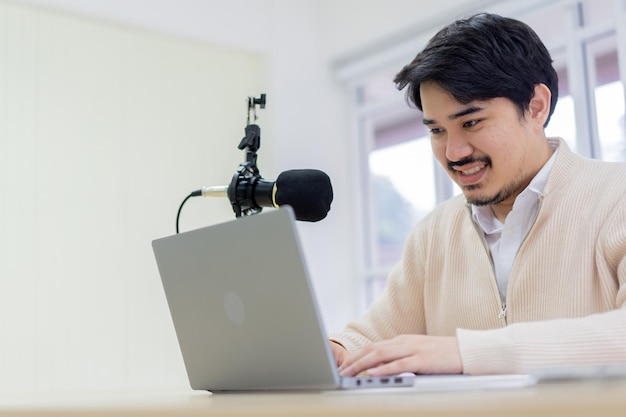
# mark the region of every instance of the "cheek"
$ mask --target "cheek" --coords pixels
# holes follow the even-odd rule
[[[499,165],[506,170],[512,170],[523,162],[526,152],[522,142],[523,138],[517,137],[510,137],[498,143],[498,145],[491,150],[491,155],[492,159],[497,160]]]

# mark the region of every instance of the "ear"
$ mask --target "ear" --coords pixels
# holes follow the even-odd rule
[[[551,96],[552,95],[550,89],[545,84],[541,83],[535,85],[534,94],[529,103],[529,119],[533,121],[543,129],[544,124],[548,118],[550,112]]]

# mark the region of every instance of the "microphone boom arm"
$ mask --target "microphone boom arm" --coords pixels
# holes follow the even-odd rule
[[[257,164],[257,152],[260,147],[261,134],[260,127],[256,124],[250,123],[251,119],[256,122],[256,107],[265,108],[266,100],[266,95],[261,93],[260,98],[248,97],[248,107],[247,124],[245,128],[245,135],[238,145],[238,149],[246,150],[245,162],[241,163],[232,178],[227,190],[228,197],[236,217],[246,216],[256,214],[262,212],[262,207],[256,203],[254,196],[257,187],[262,181]]]

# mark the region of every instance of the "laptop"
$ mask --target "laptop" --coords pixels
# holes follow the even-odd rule
[[[331,390],[345,388],[413,387],[414,375],[388,377],[359,377],[341,378],[337,371],[303,256],[292,209],[286,205],[278,209],[183,233],[154,240],[152,246],[191,387],[197,390],[221,391],[274,390]]]

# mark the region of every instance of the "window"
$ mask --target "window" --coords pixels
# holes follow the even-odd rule
[[[596,87],[595,94],[596,106],[598,110],[598,121],[601,150],[601,159],[611,161],[626,161],[626,135],[624,93],[624,84],[620,81],[616,81]]]
[[[372,221],[374,240],[369,258],[369,270],[378,272],[368,278],[367,287],[373,297],[381,291],[384,285],[389,266],[397,262],[401,254],[404,243],[412,226],[434,208],[436,199],[434,175],[435,164],[430,149],[430,141],[428,137],[421,137],[373,150],[369,156],[370,177],[372,193]]]
[[[615,34],[612,32],[607,36],[594,39],[587,43],[588,59],[592,64],[591,80],[593,91],[592,99],[596,110],[597,130],[599,150],[597,157],[601,159],[613,161],[626,161],[626,145],[624,127],[624,115],[625,111],[624,98],[624,86],[619,77],[619,72],[617,51],[615,47],[617,43]]]
[[[360,127],[358,141],[367,145],[361,164],[364,173],[362,230],[365,241],[359,275],[363,280],[365,306],[383,290],[388,271],[399,259],[407,236],[412,226],[439,203],[461,192],[433,158],[427,133],[422,125],[420,111],[407,107],[403,93],[398,92],[392,82],[394,74],[420,46],[413,43],[410,51],[394,62],[385,54],[383,58],[389,70],[371,73],[356,80],[354,108]],[[624,80],[620,78],[619,57],[626,55],[625,31],[619,32],[619,19],[626,19],[626,2],[611,0],[537,1],[532,5],[502,6],[502,10],[491,11],[520,19],[533,27],[550,49],[559,78],[559,100],[554,114],[546,131],[547,136],[561,136],[575,152],[586,156],[615,161],[626,161],[626,133]],[[424,44],[432,34],[420,36]]]

